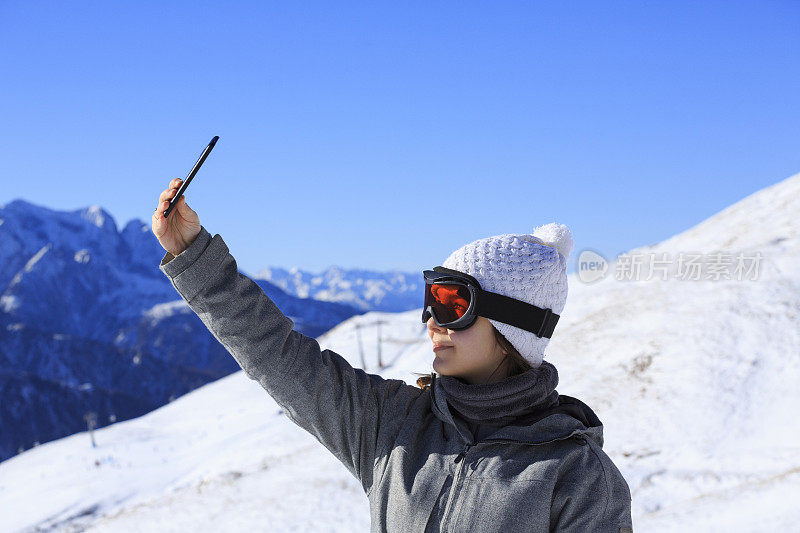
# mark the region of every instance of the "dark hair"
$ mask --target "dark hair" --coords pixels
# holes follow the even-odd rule
[[[529,361],[524,358],[492,323],[492,328],[495,334],[495,337],[499,345],[507,352],[510,359],[509,376],[520,374],[533,368]],[[420,376],[416,381],[417,385],[424,390],[430,386],[432,379],[430,374],[413,373]]]

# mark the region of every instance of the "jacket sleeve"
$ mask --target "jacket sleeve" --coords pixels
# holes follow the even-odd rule
[[[550,531],[568,533],[590,531],[602,533],[632,533],[631,496],[628,485],[621,473],[604,451],[595,443],[586,441],[584,452],[579,458],[561,466],[563,474],[555,485],[551,508]]]
[[[167,251],[159,266],[181,296],[214,336],[234,358],[249,378],[258,382],[284,410],[290,420],[310,433],[336,456],[361,483],[368,494],[373,484],[373,467],[377,454],[391,443],[412,404],[422,391],[398,379],[389,379],[354,368],[340,355],[328,349],[321,350],[317,341],[294,330],[294,322],[282,313],[275,304],[253,280],[238,271],[236,262],[219,234],[212,237],[202,225],[201,232],[190,247],[176,257]]]

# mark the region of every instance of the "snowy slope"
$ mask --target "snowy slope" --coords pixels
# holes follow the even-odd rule
[[[762,256],[757,279],[699,280],[678,279],[673,263],[668,280],[620,281],[611,275],[594,285],[570,279],[570,293],[558,336],[551,342],[548,358],[561,370],[561,382],[578,391],[605,423],[606,449],[623,471],[634,493],[634,524],[646,531],[728,530],[747,531],[792,530],[800,517],[800,476],[800,424],[795,422],[800,403],[797,385],[800,378],[800,173],[747,197],[692,228],[654,246],[629,251],[628,255],[653,253],[675,259],[680,252],[742,252],[746,257]]]
[[[358,481],[309,434],[289,421],[271,397],[255,382],[238,372],[189,393],[138,419],[118,423],[95,432],[96,448],[92,448],[89,433],[80,433],[34,448],[0,464],[0,509],[15,509],[14,513],[3,512],[3,531],[16,531],[36,525],[43,528],[55,525],[68,529],[83,523],[93,523],[97,530],[222,531],[267,530],[267,522],[277,530],[299,523],[308,531],[324,530],[332,524],[340,524],[343,531],[365,531],[369,529],[368,504]],[[370,356],[367,369],[374,372],[377,338],[376,319],[391,321],[381,327],[384,332],[382,355],[385,362],[404,362],[383,372],[387,375],[407,375],[409,370],[427,372],[421,311],[398,314],[374,312],[354,317],[330,331],[320,342],[344,355],[352,363],[360,366],[356,324],[366,324],[361,331],[363,346]],[[154,525],[168,518],[169,524]]]
[[[670,240],[637,251],[761,251],[763,268],[757,280],[682,280],[620,281],[611,276],[598,283],[585,284],[571,275],[568,303],[546,355],[559,370],[559,392],[578,397],[592,407],[605,425],[605,449],[625,475],[633,494],[634,529],[642,531],[762,531],[793,530],[800,519],[800,427],[795,419],[800,403],[800,273],[798,267],[800,174],[756,193]],[[92,449],[86,432],[35,448],[0,464],[0,508],[16,510],[4,516],[4,526],[13,532],[37,525],[61,524],[61,530],[120,531],[243,531],[369,531],[368,505],[357,481],[316,440],[278,413],[280,407],[254,382],[237,372],[140,418],[112,425],[95,433],[98,448]],[[432,354],[419,309],[396,314],[374,312],[351,318],[319,338],[320,343],[360,366],[358,330],[367,356],[366,371],[375,372],[377,319],[382,319],[382,358],[391,365],[379,373],[415,383],[414,372],[429,373]]]

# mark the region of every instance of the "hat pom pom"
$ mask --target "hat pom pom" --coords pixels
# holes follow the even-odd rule
[[[554,223],[549,223],[535,228],[532,235],[540,239],[546,244],[555,248],[567,259],[572,251],[574,243],[571,231],[566,225]]]

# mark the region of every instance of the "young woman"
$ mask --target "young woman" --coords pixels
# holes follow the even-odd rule
[[[183,196],[168,219],[162,213],[182,182],[176,178],[161,194],[151,228],[166,252],[159,266],[182,297],[248,375],[274,398],[292,421],[315,436],[359,480],[370,502],[372,531],[411,532],[524,532],[566,531],[623,533],[632,530],[629,487],[618,469],[603,451],[603,426],[593,411],[580,400],[557,393],[558,371],[542,356],[567,298],[566,261],[573,245],[566,226],[551,224],[536,229],[533,235],[503,235],[475,241],[457,250],[440,266],[426,272],[424,317],[434,349],[433,372],[420,378],[416,387],[352,367],[343,357],[293,329],[294,325],[250,278],[238,272],[237,264],[220,235],[211,236]]]

